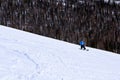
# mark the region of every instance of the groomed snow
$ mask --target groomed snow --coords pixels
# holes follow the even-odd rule
[[[120,80],[120,55],[114,53],[96,49],[91,48],[87,47],[89,51],[80,50],[80,49],[79,45],[72,44],[67,42],[61,41],[46,37],[18,30],[3,26],[0,26],[0,80]]]

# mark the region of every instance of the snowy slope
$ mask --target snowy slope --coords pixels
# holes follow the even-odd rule
[[[109,52],[104,51],[90,48],[88,46],[89,51],[85,51],[78,49],[80,48],[78,45],[72,44],[66,42],[53,39],[33,34],[10,28],[4,26],[0,26],[0,80],[120,80],[120,55]]]

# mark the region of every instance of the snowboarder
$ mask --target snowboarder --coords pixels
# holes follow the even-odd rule
[[[85,43],[82,39],[79,44],[80,44],[82,50],[83,48],[85,51],[86,47],[85,49]]]

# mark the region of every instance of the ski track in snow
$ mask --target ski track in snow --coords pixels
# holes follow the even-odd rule
[[[21,56],[21,54],[27,59],[31,62],[36,66],[36,71],[39,67],[39,63],[38,65],[28,54],[23,52],[15,51],[15,52],[20,54]]]

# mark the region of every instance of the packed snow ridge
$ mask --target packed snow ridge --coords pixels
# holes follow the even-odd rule
[[[80,50],[80,46],[66,42],[38,35],[18,30],[3,26],[0,26],[0,80],[120,80],[120,55],[110,52],[99,50],[88,47],[86,48],[90,50],[88,51]]]

